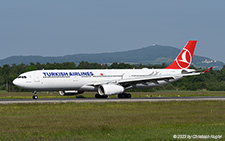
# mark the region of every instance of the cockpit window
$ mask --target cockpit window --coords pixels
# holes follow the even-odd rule
[[[28,77],[24,76],[18,76],[18,78],[21,78],[26,79]]]

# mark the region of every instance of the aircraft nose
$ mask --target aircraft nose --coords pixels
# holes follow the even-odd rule
[[[14,79],[12,83],[17,86],[20,86],[20,84],[18,80],[19,79]]]

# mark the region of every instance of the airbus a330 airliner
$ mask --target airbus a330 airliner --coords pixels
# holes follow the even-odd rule
[[[171,65],[164,69],[149,69],[145,68],[141,69],[98,69],[76,70],[37,70],[24,73],[18,76],[13,82],[13,84],[24,89],[33,90],[33,99],[38,99],[37,91],[59,91],[59,95],[74,95],[83,93],[85,91],[97,91],[96,98],[106,98],[111,95],[118,95],[118,98],[130,98],[131,95],[124,92],[129,89],[144,88],[150,88],[164,85],[178,80],[186,76],[191,76],[198,75],[211,71],[212,67],[208,69],[203,72],[197,72],[193,69],[189,69],[190,67],[193,55],[197,41],[189,41],[178,56]]]

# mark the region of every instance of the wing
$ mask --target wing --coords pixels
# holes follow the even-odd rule
[[[177,79],[183,77],[182,75],[173,76],[169,75],[163,75],[165,76],[161,75],[162,76],[158,75],[160,76],[146,77],[140,77],[132,78],[122,79],[111,81],[107,81],[106,83],[106,81],[90,84],[88,85],[97,86],[104,84],[118,84],[126,87],[126,86],[134,84],[141,83],[151,82],[158,83],[158,81],[163,80],[168,81],[172,79]]]
[[[142,78],[144,77],[134,78],[126,79],[122,79],[118,81],[118,84],[126,84],[124,83],[128,84],[133,83],[131,84],[135,83],[134,84],[138,83],[151,82],[156,82],[161,80],[165,80],[167,81],[173,79],[175,79],[179,77],[183,77],[181,76],[174,76],[166,75],[164,76],[158,76],[148,77]]]
[[[169,82],[170,80],[174,80],[179,79],[186,76],[191,76],[200,75],[208,72],[213,69],[212,68],[211,66],[210,68],[202,72],[192,72],[183,74],[169,75],[160,75],[156,76],[142,77],[131,78],[115,80],[111,81],[107,81],[92,83],[87,84],[85,85],[93,86],[97,86],[105,84],[117,84],[121,85],[125,87],[129,86],[133,84],[141,83],[152,82],[158,84],[158,81],[162,81],[163,80]]]

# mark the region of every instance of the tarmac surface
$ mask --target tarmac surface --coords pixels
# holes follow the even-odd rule
[[[209,101],[216,101],[220,100],[221,101],[225,101],[225,96],[217,96],[215,97],[161,97],[143,98],[136,98],[124,99],[112,98],[104,99],[86,98],[76,98],[72,99],[72,98],[52,99],[41,99],[41,98],[36,100],[32,99],[0,99],[0,104],[4,104],[27,103],[65,103],[69,102],[80,103],[97,103],[116,102],[151,102],[170,101],[204,101],[202,100]]]

